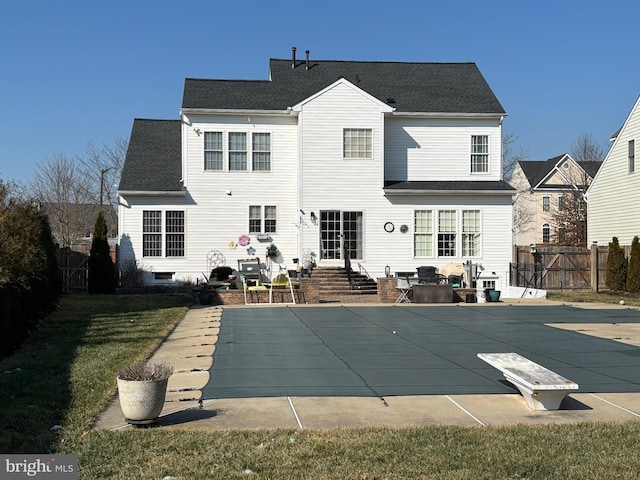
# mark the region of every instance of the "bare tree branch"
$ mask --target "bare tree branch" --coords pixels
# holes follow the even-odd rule
[[[598,143],[591,134],[585,133],[580,135],[570,147],[569,153],[573,159],[579,162],[586,161],[602,161],[607,153],[608,147],[606,144]]]

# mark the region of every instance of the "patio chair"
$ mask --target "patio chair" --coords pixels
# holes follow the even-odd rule
[[[245,305],[257,305],[262,302],[259,302],[260,294],[261,291],[267,292],[269,290],[266,285],[262,284],[260,280],[251,280],[246,278],[242,275],[241,279],[243,287],[243,291],[244,295]],[[258,301],[254,301],[254,295],[258,300]]]
[[[269,303],[296,304],[295,295],[291,279],[288,275],[284,273],[280,273],[273,278],[270,285],[269,290]],[[281,302],[274,302],[273,298],[274,290],[279,293],[282,300]],[[289,290],[291,297],[291,302],[285,302],[284,297],[286,290]]]
[[[408,296],[409,292],[410,292],[412,287],[407,277],[403,278],[397,278],[397,290],[399,291],[399,295],[395,303],[412,303]]]

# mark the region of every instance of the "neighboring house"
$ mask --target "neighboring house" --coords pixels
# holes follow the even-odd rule
[[[517,191],[514,200],[514,219],[513,223],[514,241],[516,245],[544,244],[554,242],[557,237],[559,211],[569,206],[576,207],[572,197],[577,195],[579,199],[591,182],[602,162],[596,161],[589,161],[577,162],[567,153],[542,161],[519,161],[514,170],[509,182]],[[577,202],[578,209],[581,202]]]
[[[87,245],[90,247],[94,228],[97,217],[100,211],[104,212],[108,230],[107,235],[109,239],[116,239],[118,224],[116,209],[109,205],[70,203],[50,203],[44,202],[41,206],[49,221],[55,242],[61,247],[68,247],[72,249],[79,247],[83,251]]]
[[[640,202],[640,165],[637,161],[636,154],[640,144],[640,96],[635,103],[622,127],[612,137],[613,143],[603,162],[602,166],[593,181],[587,192],[588,210],[588,240],[589,244],[596,242],[600,245],[608,245],[615,235],[621,245],[631,245],[634,236],[640,235],[640,217],[636,209]]]
[[[120,261],[134,260],[151,272],[153,281],[197,280],[207,273],[209,252],[219,250],[230,267],[236,267],[238,259],[257,256],[264,262],[268,245],[274,244],[280,254],[266,265],[275,273],[280,268],[295,269],[294,261],[314,253],[318,266],[344,266],[346,250],[354,270],[361,268],[374,278],[384,276],[386,265],[393,272],[471,261],[478,264],[501,285],[506,287],[511,249],[512,188],[503,180],[501,150],[502,123],[506,113],[474,63],[412,63],[297,60],[271,59],[269,81],[186,79],[180,120],[135,120],[119,188]]]

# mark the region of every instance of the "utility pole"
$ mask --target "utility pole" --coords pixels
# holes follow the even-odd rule
[[[110,168],[103,169],[101,170],[100,185],[100,202],[101,208],[103,205],[103,199],[104,181],[104,177],[105,173],[113,169],[115,167],[108,167]]]

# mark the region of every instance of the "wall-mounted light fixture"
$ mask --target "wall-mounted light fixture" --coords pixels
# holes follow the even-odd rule
[[[201,134],[201,130],[198,128],[194,128],[195,133],[199,136]]]
[[[226,195],[230,196],[232,195],[232,191],[230,189],[225,191]]]
[[[530,244],[530,249],[531,253],[536,253],[537,251],[537,249],[536,244],[532,244],[534,243]]]
[[[390,273],[390,267],[391,266],[387,265],[385,267],[385,277],[389,278],[391,276]]]
[[[313,224],[316,224],[317,222],[317,218],[314,212],[311,212],[310,215],[311,220]]]

